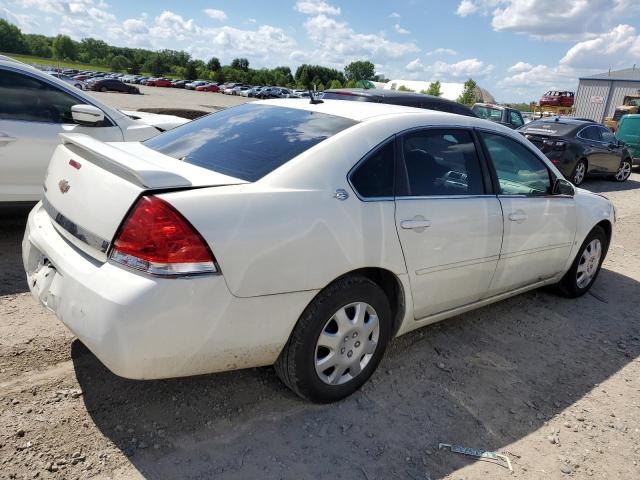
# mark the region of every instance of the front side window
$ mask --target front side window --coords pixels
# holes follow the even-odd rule
[[[599,130],[600,128],[601,137],[603,142],[608,144],[612,144],[616,143],[616,139],[614,134],[609,130],[605,128],[600,127]]]
[[[479,133],[494,167],[502,194],[509,195],[546,195],[551,193],[551,183],[549,171],[541,160],[532,152],[518,142],[503,136],[484,132]]]
[[[360,197],[367,198],[386,198],[394,196],[394,141],[390,140],[381,147],[377,148],[362,161],[351,175],[350,179],[353,187]]]
[[[63,124],[68,123],[74,123],[71,113],[71,106],[86,103],[52,85],[35,78],[16,72],[0,69],[0,119],[6,120],[53,123]]]
[[[475,114],[480,118],[481,118],[496,122],[500,122],[502,118],[502,110],[485,106],[475,105],[472,109]]]
[[[516,128],[517,128],[523,125],[524,123],[519,113],[511,110],[510,115],[510,123]]]
[[[426,130],[405,135],[402,140],[402,151],[406,172],[408,187],[407,196],[440,196],[463,195],[479,195],[484,194],[484,187],[481,168],[473,140],[469,132],[462,130]]]
[[[185,162],[230,176],[251,182],[256,181],[305,151],[328,138],[358,123],[347,118],[299,109],[249,103],[205,116],[163,133],[144,142],[147,147]]]

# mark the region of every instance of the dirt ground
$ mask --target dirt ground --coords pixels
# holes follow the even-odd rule
[[[360,391],[338,404],[321,406],[305,403],[287,390],[278,380],[270,367],[166,381],[128,381],[112,374],[50,314],[28,295],[20,260],[20,244],[25,222],[25,211],[3,212],[0,224],[0,478],[74,479],[78,478],[223,479],[487,479],[599,479],[634,480],[640,478],[640,175],[636,173],[623,185],[604,180],[589,180],[585,186],[608,196],[617,206],[618,218],[613,244],[592,293],[572,301],[544,291],[535,291],[422,329],[395,340],[374,376]],[[513,463],[513,473],[498,465],[438,449],[439,442],[504,452]]]

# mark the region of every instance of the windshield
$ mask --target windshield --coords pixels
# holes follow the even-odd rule
[[[485,119],[497,122],[500,122],[502,118],[502,110],[495,108],[479,105],[475,105],[472,109],[475,114],[479,117]]]
[[[633,99],[628,102],[628,105],[631,106],[640,107],[640,99]]]
[[[215,113],[190,122],[144,142],[146,146],[159,152],[195,165],[230,176],[248,181],[256,181],[315,145],[343,130],[357,124],[353,120],[341,117],[303,110],[265,105],[246,104]]]

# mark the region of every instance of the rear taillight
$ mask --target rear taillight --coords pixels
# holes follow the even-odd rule
[[[560,151],[565,150],[567,145],[566,142],[562,141],[558,141],[547,139],[543,140],[544,145],[549,147],[553,150],[556,151]]]
[[[172,206],[156,196],[147,196],[139,199],[125,220],[116,236],[110,258],[115,262],[156,275],[167,276],[189,275],[207,273],[214,273],[218,271],[214,257],[205,241],[189,222]]]

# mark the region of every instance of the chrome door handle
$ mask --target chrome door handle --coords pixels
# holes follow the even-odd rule
[[[431,226],[431,221],[423,219],[413,219],[411,220],[403,220],[400,224],[402,229],[423,230],[426,228]]]
[[[521,211],[517,211],[508,215],[508,217],[510,221],[516,221],[514,222],[520,223],[524,222],[528,217],[528,216],[525,212]]]

